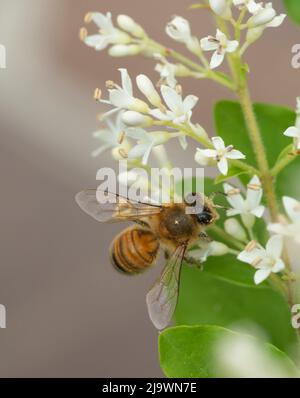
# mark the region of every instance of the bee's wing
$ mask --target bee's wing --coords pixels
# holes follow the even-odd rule
[[[97,198],[97,190],[87,190],[81,192],[76,195],[75,200],[82,210],[88,214],[97,221],[104,222],[124,221],[129,220],[135,220],[143,217],[147,217],[161,212],[162,206],[148,204],[131,200],[112,193],[105,192],[105,195],[107,202],[102,204]]]
[[[175,251],[167,262],[161,275],[147,295],[146,298],[147,305],[150,318],[156,328],[161,330],[167,327],[171,320],[177,304],[179,288],[180,274],[182,262],[186,251],[186,245],[180,245]]]

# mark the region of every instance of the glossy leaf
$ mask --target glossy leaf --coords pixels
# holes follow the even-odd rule
[[[223,377],[224,373],[219,366],[218,353],[217,348],[223,339],[231,339],[240,338],[246,344],[258,345],[260,352],[259,358],[254,356],[252,360],[258,360],[258,363],[247,363],[247,366],[253,366],[254,369],[262,367],[261,360],[261,356],[267,359],[268,364],[272,363],[281,374],[287,377],[299,377],[299,374],[293,362],[282,352],[275,347],[269,344],[259,343],[255,340],[251,338],[214,325],[202,325],[191,327],[184,326],[167,329],[159,335],[159,344],[160,364],[166,376],[172,378],[206,378]],[[243,358],[243,352],[240,352],[241,358],[240,357],[241,364],[249,358]],[[272,372],[268,367],[265,372]]]

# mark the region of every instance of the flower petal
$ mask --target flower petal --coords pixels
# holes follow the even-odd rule
[[[230,159],[245,159],[246,157],[243,153],[237,150],[231,150],[231,151],[226,153],[226,157]]]
[[[235,40],[231,41],[229,41],[226,48],[226,52],[231,53],[236,51],[239,45],[239,42]]]
[[[283,202],[285,210],[289,217],[292,222],[299,222],[300,220],[300,202],[292,198],[288,197],[283,197]]]
[[[129,96],[127,92],[123,90],[113,89],[114,90],[110,90],[109,94],[110,102],[115,106],[119,108],[123,108],[128,109],[134,103],[134,99],[130,96]]]
[[[294,127],[289,127],[283,134],[288,137],[299,138],[300,138],[300,129],[296,127],[292,126]]]
[[[261,269],[257,271],[256,272],[254,277],[254,281],[256,285],[260,284],[261,283],[268,278],[271,273],[271,270],[269,269]]]
[[[228,163],[226,158],[224,157],[223,157],[218,161],[217,165],[219,170],[222,174],[226,176],[228,173]]]
[[[199,98],[193,95],[189,95],[184,99],[183,103],[184,113],[186,113],[193,109],[197,103],[199,99]]]
[[[225,144],[222,138],[218,136],[216,137],[212,137],[212,141],[214,146],[216,150],[224,150],[225,148]]]
[[[223,51],[215,51],[211,59],[210,64],[210,68],[213,69],[214,69],[221,65],[223,61],[225,56],[225,52]]]
[[[211,37],[206,37],[202,39],[201,40],[200,42],[202,50],[207,51],[214,51],[218,49],[219,45],[219,43]]]
[[[285,269],[285,265],[283,261],[280,259],[279,258],[273,267],[272,266],[272,271],[273,273],[277,273],[283,271]]]
[[[283,248],[283,240],[281,236],[280,235],[276,235],[272,237],[271,237],[268,242],[266,246],[266,250],[267,254],[270,258],[279,259],[281,256]]]
[[[164,100],[166,104],[170,110],[176,113],[181,107],[182,109],[182,100],[181,96],[172,88],[164,85],[161,88],[161,92]]]
[[[126,91],[129,96],[133,96],[133,88],[131,79],[126,69],[124,68],[120,68],[119,71],[121,72],[122,88]]]
[[[97,34],[98,35],[93,35],[87,36],[84,40],[84,42],[87,46],[92,47],[99,51],[104,49],[105,48],[106,48],[109,43],[109,38],[105,36]]]

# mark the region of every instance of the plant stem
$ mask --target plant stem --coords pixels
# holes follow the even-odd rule
[[[255,152],[257,162],[264,191],[270,212],[271,218],[273,222],[278,222],[279,213],[278,206],[275,193],[273,181],[273,177],[270,171],[265,149],[253,109],[252,103],[249,92],[248,86],[245,80],[241,86],[237,90],[237,94],[240,100],[246,124],[248,129],[249,137],[251,141],[253,148]]]

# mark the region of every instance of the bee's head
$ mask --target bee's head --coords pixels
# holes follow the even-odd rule
[[[193,193],[186,195],[185,202],[188,206],[186,211],[190,214],[194,214],[198,223],[204,226],[208,226],[214,223],[219,217],[217,211],[215,210],[215,206],[212,200],[204,195],[199,193]]]

